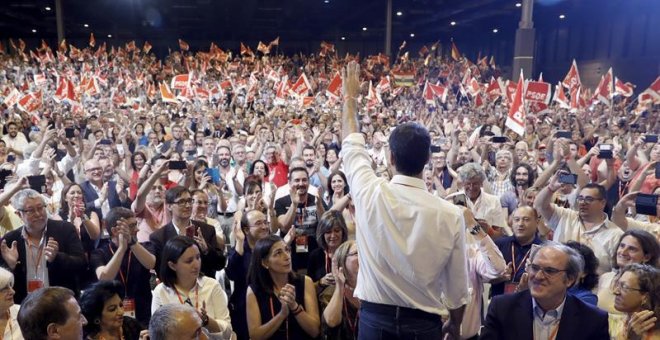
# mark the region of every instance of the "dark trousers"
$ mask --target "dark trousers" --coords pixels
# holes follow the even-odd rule
[[[440,316],[415,309],[381,304],[371,303],[363,300],[361,303],[359,323],[359,339],[362,340],[420,339],[428,340],[437,339],[442,339],[442,321]]]

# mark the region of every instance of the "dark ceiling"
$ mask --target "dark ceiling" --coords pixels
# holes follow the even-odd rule
[[[284,41],[299,41],[353,39],[382,41],[384,36],[386,0],[326,0],[286,0],[117,0],[62,0],[66,35],[70,39],[84,39],[93,31],[97,39],[107,39],[108,33],[116,40],[142,39],[159,40],[181,38],[194,41],[268,41],[278,36]],[[402,40],[432,41],[454,35],[491,34],[495,27],[502,33],[514,31],[520,18],[520,8],[516,8],[516,0],[393,0],[393,45]],[[54,0],[1,0],[0,5],[0,38],[17,37],[27,38],[36,37],[55,41],[57,37]],[[542,24],[545,17],[555,22],[559,14],[569,12],[589,0],[536,0],[535,20]],[[451,21],[458,22],[454,27]],[[399,10],[403,15],[397,16]]]

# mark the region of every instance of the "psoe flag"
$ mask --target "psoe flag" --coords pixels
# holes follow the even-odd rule
[[[523,74],[521,69],[521,72],[513,99],[505,125],[519,135],[524,137],[525,127],[525,107],[523,99],[524,83],[524,79]]]

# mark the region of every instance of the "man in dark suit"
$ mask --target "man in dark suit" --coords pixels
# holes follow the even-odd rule
[[[518,293],[497,296],[492,299],[480,338],[484,340],[497,339],[537,339],[568,340],[609,339],[608,313],[587,304],[567,293],[568,288],[572,286],[578,278],[584,262],[579,253],[565,245],[553,242],[547,242],[531,255],[531,262],[527,267],[527,272],[521,281],[528,281],[529,289]]]
[[[167,241],[176,236],[180,235],[192,237],[198,244],[200,248],[202,265],[201,271],[207,276],[215,278],[216,271],[221,270],[225,266],[226,259],[222,250],[217,248],[217,242],[215,230],[212,226],[202,222],[191,220],[192,210],[192,198],[189,190],[181,186],[177,186],[166,191],[165,195],[166,209],[171,213],[172,221],[151,234],[149,239],[156,258],[156,268],[160,273],[161,265],[161,253]]]
[[[95,159],[91,159],[84,163],[85,176],[87,180],[81,184],[86,208],[94,210],[100,218],[103,218],[104,213],[108,213],[113,207],[123,207],[130,208],[130,203],[125,192],[117,192],[117,182],[112,180],[104,183],[103,175],[104,169],[100,161]]]
[[[0,244],[1,256],[0,264],[13,272],[15,281],[14,286],[15,292],[14,301],[20,304],[28,293],[42,287],[55,286],[62,286],[70,289],[74,292],[79,292],[78,285],[78,279],[86,268],[86,262],[82,245],[75,228],[71,223],[67,222],[51,220],[47,218],[46,203],[42,195],[31,189],[23,189],[13,197],[12,203],[25,225],[6,234]]]

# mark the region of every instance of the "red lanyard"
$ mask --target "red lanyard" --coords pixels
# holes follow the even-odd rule
[[[274,318],[276,314],[275,313],[273,304],[273,300],[272,295],[269,299],[270,307],[272,318]],[[289,338],[289,334],[288,319],[288,315],[285,321],[286,335],[286,339],[288,340]]]
[[[127,268],[125,278],[121,270],[120,266],[119,271],[120,278],[123,284],[124,284],[125,292],[125,297],[127,297],[127,286],[130,270],[131,259],[132,255],[132,251],[130,250],[129,249],[128,255]],[[113,256],[114,256],[115,253],[112,248],[110,244],[108,244],[109,249]]]
[[[531,249],[527,251],[520,263],[516,267],[516,263],[515,248],[513,243],[512,241],[511,246],[512,262],[513,266],[513,270],[511,278],[512,282],[516,281],[514,279],[519,269],[522,267],[530,253]]]
[[[43,255],[43,251],[45,247],[45,230],[42,236],[39,246],[39,250],[38,253],[37,258],[35,261],[34,254],[34,253],[32,249],[32,245],[30,241],[29,236],[25,238],[28,244],[28,245],[31,258],[35,266],[35,277],[38,276],[40,265],[41,267],[41,262]]]
[[[357,334],[356,330],[359,318],[359,309],[356,313],[356,314],[355,318],[351,321],[347,306],[349,302],[347,298],[344,295],[343,299],[344,301],[344,311],[345,317],[348,323],[348,325],[352,333],[354,338]]]
[[[199,302],[198,296],[199,286],[196,282],[195,289],[195,309],[198,310],[198,300]],[[185,301],[183,300],[176,287],[173,287],[181,304],[185,304]],[[189,298],[188,296],[188,300],[189,302]]]
[[[325,252],[324,250],[325,256],[325,268],[326,274],[329,273],[331,273],[332,268],[331,267],[331,260],[329,255],[326,250]]]

